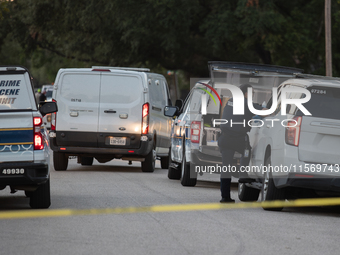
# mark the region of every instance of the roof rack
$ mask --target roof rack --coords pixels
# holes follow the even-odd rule
[[[146,68],[141,68],[125,67],[118,67],[102,66],[92,66],[93,69],[114,69],[118,70],[135,71],[146,72],[150,72],[150,69]]]
[[[336,77],[325,76],[315,75],[309,74],[297,73],[295,74],[296,78],[303,78],[316,79],[329,80],[333,80],[340,81],[340,78]]]
[[[210,61],[208,62],[209,70],[212,71],[221,71],[225,70],[226,71],[232,69],[238,69],[243,71],[254,72],[273,72],[286,74],[290,74],[292,75],[296,73],[302,73],[303,69],[288,67],[271,65],[261,64],[248,63],[236,62],[214,61]]]

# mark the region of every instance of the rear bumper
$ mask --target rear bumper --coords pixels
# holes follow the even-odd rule
[[[276,186],[279,188],[288,187],[293,187],[309,189],[317,190],[322,191],[331,191],[340,192],[340,178],[331,178],[328,176],[319,176],[312,178],[306,176],[304,179],[301,174],[301,177],[297,178],[292,176],[296,174],[290,174],[288,178],[287,179],[281,178],[279,180]]]
[[[191,150],[191,163],[197,165],[205,166],[218,165],[222,165],[222,157],[220,156],[214,156],[200,152],[199,150]],[[234,163],[236,166],[238,160],[242,157],[241,156],[240,154],[236,152],[234,156]]]
[[[152,150],[154,142],[152,137],[149,133],[147,136],[147,141],[140,141],[140,148],[112,148],[92,147],[70,146],[68,145],[58,146],[56,142],[56,138],[50,138],[50,148],[55,152],[60,152],[65,153],[69,155],[86,155],[88,156],[105,155],[105,154],[119,158],[120,157],[127,157],[125,156],[132,157],[145,156]]]
[[[48,164],[40,163],[34,163],[27,162],[23,163],[0,163],[0,185],[10,185],[14,186],[23,185],[33,185],[31,186],[42,184],[48,180],[49,176],[49,169]],[[4,169],[24,169],[26,173],[22,174],[12,174],[6,175],[2,173]]]

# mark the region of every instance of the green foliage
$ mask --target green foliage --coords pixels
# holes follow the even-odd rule
[[[277,0],[121,0],[16,0],[7,3],[10,14],[6,14],[0,9],[1,25],[0,29],[2,52],[11,45],[20,52],[17,56],[29,56],[33,68],[41,68],[49,74],[44,79],[50,79],[59,67],[78,65],[83,66],[100,65],[123,66],[145,66],[167,70],[184,70],[188,76],[208,76],[207,61],[217,60],[273,64],[303,68],[307,72],[324,74],[324,1],[314,0],[297,0],[293,1]],[[333,1],[332,5],[334,74],[339,74],[340,68],[339,64],[340,50],[339,45],[340,3]]]

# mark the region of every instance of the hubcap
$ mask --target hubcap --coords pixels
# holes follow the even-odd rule
[[[262,190],[262,201],[265,201],[265,199],[267,195],[268,188],[269,182],[269,172],[266,172],[264,175],[263,185]]]
[[[184,151],[183,156],[181,170],[181,179],[183,179],[184,175],[185,168],[186,162],[185,153]]]
[[[157,151],[153,150],[153,161],[152,165],[153,163],[153,168],[155,168],[156,152]]]
[[[239,196],[243,191],[244,187],[245,184],[243,183],[239,183],[238,188],[238,192]]]

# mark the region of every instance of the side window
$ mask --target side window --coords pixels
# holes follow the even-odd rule
[[[189,101],[189,112],[194,113],[199,113],[201,109],[201,95],[205,92],[201,91],[203,90],[195,89],[192,94],[192,96],[190,100]]]
[[[299,99],[305,97],[305,94],[297,92],[298,93],[290,93],[286,96],[290,99]],[[287,105],[287,111],[286,113],[295,115],[295,114],[298,109],[298,107],[294,104],[292,105]]]
[[[273,114],[274,115],[276,115],[280,113],[281,109],[281,94],[282,88],[287,87],[287,85],[279,87],[277,98],[277,105],[276,109]]]
[[[168,102],[168,99],[171,99],[170,94],[169,88],[167,82],[164,80],[162,80],[163,88],[164,86],[165,96],[165,97]]]
[[[149,78],[148,83],[150,94],[150,100],[152,105],[159,106],[167,105],[167,91],[165,85],[166,84],[159,79],[150,79]]]
[[[185,99],[182,107],[180,110],[183,112],[187,112],[187,111],[189,107],[189,103],[191,99],[193,92],[193,91],[192,89]]]

